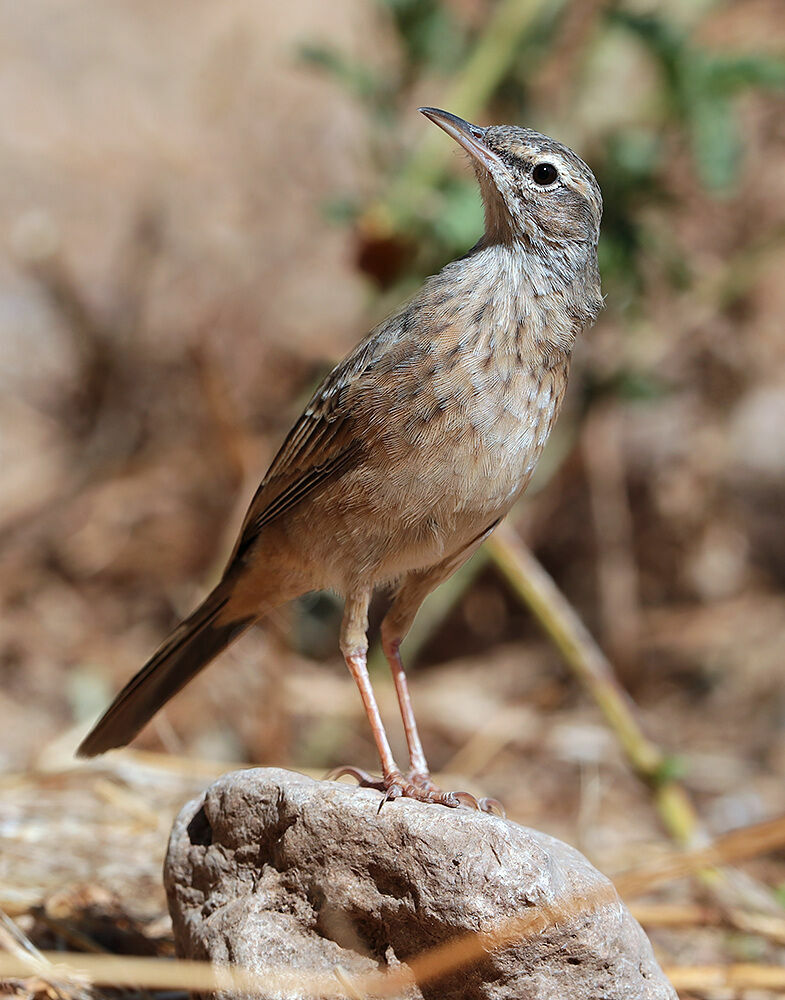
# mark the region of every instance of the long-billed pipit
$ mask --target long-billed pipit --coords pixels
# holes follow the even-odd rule
[[[478,127],[444,111],[423,107],[422,112],[469,152],[484,200],[485,232],[474,248],[427,281],[410,302],[366,337],[324,380],[287,437],[255,495],[221,581],[125,687],[78,749],[86,757],[129,742],[155,713],[230,642],[270,610],[308,591],[331,588],[346,597],[339,645],[361,695],[381,761],[382,777],[377,783],[356,768],[343,769],[386,793],[456,806],[463,793],[443,792],[432,783],[416,726],[399,649],[425,596],[467,560],[506,514],[527,485],[563,401],[574,338],[595,320],[602,303],[596,255],[602,202],[599,188],[589,167],[571,150],[538,132],[511,126]],[[381,627],[382,644],[393,674],[409,751],[409,773],[403,774],[393,757],[366,669],[368,608],[374,588],[392,585],[395,597]]]

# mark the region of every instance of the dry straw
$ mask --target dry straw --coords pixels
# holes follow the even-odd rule
[[[37,976],[56,987],[64,983],[190,990],[236,990],[263,995],[336,998],[393,997],[405,993],[415,983],[432,981],[482,959],[490,951],[521,942],[570,917],[616,903],[617,893],[629,898],[705,868],[749,859],[785,846],[785,816],[727,834],[702,848],[674,853],[659,861],[624,874],[591,896],[565,897],[558,906],[535,907],[486,931],[462,936],[420,955],[392,972],[353,977],[340,968],[320,974],[277,968],[255,973],[240,968],[216,966],[206,963],[120,956],[53,953],[27,953],[20,948],[0,957],[0,978]],[[666,970],[677,990],[742,989],[785,990],[785,968],[764,965],[738,964],[726,966],[675,967]]]

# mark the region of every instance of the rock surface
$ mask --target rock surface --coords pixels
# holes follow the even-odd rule
[[[258,769],[227,774],[182,810],[174,826],[165,865],[165,883],[180,957],[235,963],[260,971],[274,967],[348,976],[386,970],[444,942],[522,914],[540,920],[521,942],[492,951],[480,962],[409,989],[408,997],[515,1000],[675,1000],[676,996],[655,961],[646,936],[613,891],[611,884],[578,852],[555,839],[494,816],[404,800],[389,801],[379,813],[380,793],[335,782],[320,782],[284,770]]]

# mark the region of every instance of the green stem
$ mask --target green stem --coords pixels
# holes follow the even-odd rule
[[[482,33],[457,78],[441,98],[446,108],[470,120],[479,116],[513,63],[521,41],[540,13],[549,6],[546,0],[498,0]],[[429,198],[454,154],[454,147],[436,130],[431,130],[393,183],[384,201],[370,211],[375,220],[392,229],[421,210],[423,203]]]
[[[597,704],[614,732],[636,773],[654,789],[657,809],[669,834],[680,843],[688,844],[698,832],[698,818],[684,788],[672,778],[666,776],[667,755],[645,735],[637,718],[634,704],[617,681],[612,667],[572,607],[540,564],[508,525],[502,525],[486,543],[492,558],[518,596],[529,608],[561,653],[569,667]]]

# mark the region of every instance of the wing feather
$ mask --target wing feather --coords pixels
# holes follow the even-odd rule
[[[302,415],[288,434],[257,491],[248,510],[237,545],[230,560],[230,565],[250,548],[262,529],[306,498],[360,464],[371,441],[369,421],[362,407],[356,405],[363,392],[363,374],[382,351],[381,339],[378,332],[364,341],[330,373],[316,391]]]

